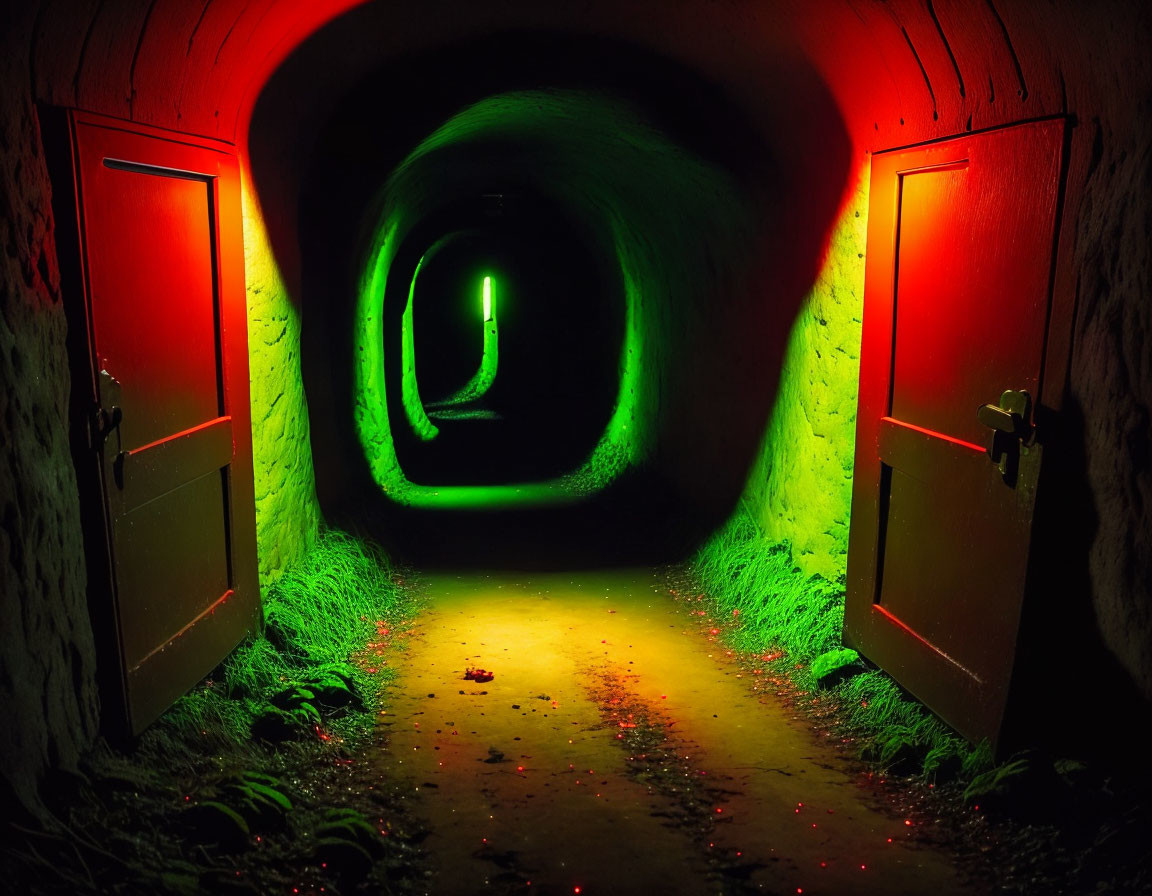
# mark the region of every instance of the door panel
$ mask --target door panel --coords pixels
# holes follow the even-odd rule
[[[122,450],[131,450],[221,416],[221,372],[217,357],[219,326],[216,299],[212,209],[213,178],[169,174],[166,169],[137,165],[130,168],[101,157],[87,166],[84,199],[97,231],[90,231],[88,263],[94,339],[100,369],[109,370],[120,384],[123,421],[120,426]],[[92,147],[111,152],[123,147]]]
[[[105,510],[109,601],[95,611],[114,615],[127,728],[137,733],[216,665],[261,618],[256,577],[245,310],[237,164],[229,146],[73,112],[71,122],[96,430],[93,441]]]
[[[137,666],[157,647],[178,634],[185,625],[229,591],[228,548],[223,507],[225,486],[219,471],[192,481],[121,516],[115,529],[114,549],[120,593],[135,596],[130,613],[122,613],[123,650],[128,668]]]
[[[997,436],[997,465],[987,451],[993,433],[979,407],[998,403],[1005,389],[1038,395],[1049,296],[1064,122],[1044,121],[873,156],[856,458],[845,618],[845,637],[970,739],[997,738],[1007,694],[1019,621],[1040,449],[1032,440],[1030,410]]]

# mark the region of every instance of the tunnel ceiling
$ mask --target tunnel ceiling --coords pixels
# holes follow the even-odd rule
[[[1132,41],[1112,20],[1071,0],[1055,3],[999,3],[994,0],[869,0],[789,0],[724,4],[613,3],[602,0],[576,8],[515,0],[495,6],[440,0],[413,5],[297,0],[157,0],[151,3],[67,1],[43,4],[26,23],[32,50],[30,71],[37,100],[50,105],[82,108],[137,122],[235,142],[263,159],[257,183],[266,223],[289,293],[299,294],[296,202],[314,142],[333,103],[384,61],[515,33],[585,35],[628,42],[699,72],[739,106],[782,164],[817,190],[825,179],[807,136],[813,102],[830,95],[852,143],[854,164],[867,152],[1021,120],[1088,108],[1115,129],[1129,126],[1121,72],[1098,64],[1094,48]],[[265,124],[249,140],[252,110],[260,97]],[[287,87],[260,95],[274,71]],[[419,88],[403,78],[390,87],[392,95]],[[808,210],[801,205],[794,212],[802,229]]]
[[[998,109],[1014,103],[1016,119],[1059,111],[1065,90],[1074,103],[1080,82],[1091,76],[1090,54],[1113,29],[1106,15],[1069,15],[1079,4],[1015,3],[901,0],[892,3],[831,0],[713,4],[595,3],[569,9],[512,1],[494,8],[441,0],[406,7],[341,0],[234,0],[85,3],[75,1],[44,5],[33,25],[33,77],[40,100],[229,140],[243,140],[252,104],[269,74],[310,36],[330,23],[324,43],[336,40],[342,51],[314,69],[310,85],[300,85],[299,118],[315,115],[320,99],[385,57],[479,35],[524,28],[615,35],[666,52],[743,88],[750,100],[772,58],[808,57],[835,95],[859,147],[887,146],[1002,122]],[[1051,49],[1057,45],[1063,49],[1060,69]]]
[[[77,108],[248,146],[252,111],[269,77],[276,71],[291,87],[262,98],[266,125],[252,136],[251,153],[265,156],[257,185],[280,268],[290,292],[298,294],[297,209],[293,203],[314,142],[337,97],[386,60],[515,32],[591,35],[627,41],[695,70],[729,94],[770,144],[781,163],[818,184],[821,174],[804,135],[814,95],[828,92],[845,124],[856,162],[866,152],[1020,120],[1088,108],[1115,128],[1127,128],[1123,74],[1096,61],[1096,47],[1131,41],[1111,19],[1071,0],[1055,3],[999,3],[994,0],[868,0],[788,0],[723,4],[612,3],[604,0],[572,7],[515,0],[495,6],[440,0],[404,6],[343,0],[158,0],[152,3],[65,1],[43,4],[27,24],[32,51],[30,71],[37,99],[48,105]],[[419,87],[401,80],[392,93]]]

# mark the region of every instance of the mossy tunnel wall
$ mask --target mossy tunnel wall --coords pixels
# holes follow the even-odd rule
[[[314,426],[332,437],[315,439],[320,498],[331,513],[371,521],[385,542],[441,560],[521,561],[541,551],[595,563],[682,552],[725,518],[742,488],[775,392],[780,349],[805,287],[813,276],[849,163],[844,127],[825,97],[816,96],[806,139],[819,146],[823,177],[815,191],[784,168],[767,134],[719,89],[688,69],[624,44],[514,35],[436,54],[373,73],[354,89],[324,128],[303,181],[300,230],[307,329],[302,363]],[[465,226],[474,241],[487,239],[488,267],[500,288],[501,367],[488,400],[450,419],[412,410],[415,376],[404,356],[418,343],[436,352],[436,326],[449,347],[453,316],[477,316],[455,299],[418,292],[413,283],[436,283],[424,261]],[[382,95],[402,69],[417,85],[394,115],[407,124],[395,134],[392,115],[363,116],[367,97]],[[507,268],[515,249],[536,264],[528,279]],[[786,227],[802,204],[809,210],[807,230]],[[460,69],[483,73],[465,85],[454,83]],[[261,155],[252,162],[259,185]],[[585,59],[602,61],[590,74]]]
[[[1053,115],[1070,117],[1065,221],[1053,288],[1078,310],[1049,337],[1069,372],[1039,399],[1070,435],[1046,460],[1035,552],[1068,596],[1065,616],[1100,634],[1106,657],[1151,696],[1148,422],[1146,219],[1151,116],[1145,4],[946,2],[683,3],[473,4],[436,0],[421,5],[162,0],[152,4],[27,3],[3,34],[5,236],[2,341],[5,437],[3,611],[0,694],[13,719],[5,731],[6,781],[27,802],[46,767],[70,767],[96,733],[95,656],[87,618],[82,519],[67,451],[69,372],[50,178],[38,109],[73,108],[233,143],[244,173],[244,228],[259,559],[265,588],[310,547],[324,519],[368,526],[404,553],[463,557],[478,541],[477,509],[500,507],[499,545],[562,546],[570,556],[673,555],[697,543],[742,507],[766,544],[785,545],[800,570],[836,582],[845,567],[870,152]],[[485,409],[503,419],[444,421],[449,437],[425,455],[396,402],[399,320],[415,263],[441,236],[458,231],[509,249],[509,299],[549,309],[534,318],[498,307],[501,368]],[[544,274],[520,259],[536,255],[582,269],[544,298]],[[433,311],[416,341],[418,365],[429,333],[449,329],[448,312]],[[574,339],[575,302],[597,322]],[[491,195],[506,197],[502,218],[487,214]]]

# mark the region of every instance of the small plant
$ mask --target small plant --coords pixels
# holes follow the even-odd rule
[[[254,771],[246,771],[222,783],[220,787],[222,798],[242,816],[251,830],[268,830],[279,826],[283,823],[285,815],[293,809],[293,803],[283,791],[281,783],[274,777]]]
[[[975,775],[964,790],[963,797],[966,801],[985,799],[990,796],[1003,797],[1019,779],[1030,771],[1031,764],[1026,757],[1016,757],[999,765]]]
[[[820,687],[830,687],[846,679],[856,672],[864,669],[858,653],[854,650],[849,648],[837,648],[818,655],[812,662],[810,669],[811,678]]]
[[[243,847],[252,833],[276,830],[283,828],[287,813],[292,812],[293,804],[277,778],[254,770],[246,770],[205,786],[204,793],[207,798],[197,800],[181,812],[180,822],[192,838],[202,843],[216,843],[234,849]]]
[[[384,852],[379,831],[360,813],[352,809],[341,808],[327,810],[315,832],[316,841],[312,851],[314,859],[341,876],[353,880],[361,880],[367,875],[373,864]]]

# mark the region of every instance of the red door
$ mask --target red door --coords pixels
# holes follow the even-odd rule
[[[1034,437],[1031,402],[1039,393],[1054,248],[1064,122],[1052,119],[873,156],[860,387],[845,619],[845,638],[968,738],[997,740],[1016,646],[1040,453]]]
[[[75,112],[72,131],[94,409],[92,425],[106,528],[103,539],[89,537],[89,550],[106,551],[111,601],[93,612],[113,615],[124,710],[132,733],[140,731],[219,662],[260,620],[255,548],[242,239],[237,165],[229,147]]]

